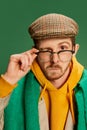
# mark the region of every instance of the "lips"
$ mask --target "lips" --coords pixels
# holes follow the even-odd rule
[[[46,69],[51,70],[56,70],[56,71],[60,69],[59,67],[50,67]]]
[[[53,70],[57,69],[60,69],[60,66],[58,65],[54,65],[46,67],[49,69],[55,69]]]

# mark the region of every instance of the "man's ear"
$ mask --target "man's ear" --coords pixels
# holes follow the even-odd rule
[[[78,45],[80,44],[75,44],[75,48],[74,46],[75,51],[74,56],[76,55],[78,51],[80,46]]]

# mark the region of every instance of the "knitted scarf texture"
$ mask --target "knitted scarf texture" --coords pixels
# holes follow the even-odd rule
[[[5,110],[5,115],[4,126],[4,130],[40,130],[39,119],[38,114],[39,116],[38,111],[38,102],[40,94],[40,89],[39,84],[36,80],[36,79],[33,74],[34,73],[30,72],[25,76],[27,77],[25,77],[20,80],[18,84],[19,84],[16,89],[15,88],[12,94],[8,105],[6,109]]]
[[[38,105],[39,100],[41,96],[40,93],[40,85],[42,85],[40,81],[39,80],[38,76],[36,75],[34,70],[34,66],[31,67],[32,71],[31,71],[24,77],[18,82],[18,84],[17,88],[15,88],[11,95],[10,100],[7,107],[6,106],[5,113],[4,126],[4,130],[40,130],[39,118]],[[78,121],[79,126],[78,124],[77,130],[82,130],[80,127],[82,128],[80,124],[81,122],[81,114],[79,114],[80,119]],[[79,102],[78,96],[79,98],[79,93],[78,89],[75,89],[75,91],[77,94],[75,95],[76,99],[77,102]],[[78,110],[81,111],[81,109],[78,103],[77,103],[78,107]],[[45,87],[45,83],[44,80],[42,80],[42,81]],[[86,128],[84,124],[84,128],[83,130],[87,130],[85,128]],[[38,75],[40,76],[42,72]],[[83,103],[84,105],[84,101],[82,101]],[[83,109],[84,111],[84,107],[83,105]],[[82,82],[81,82],[82,84],[84,83]],[[83,71],[83,66],[82,69]],[[83,126],[84,122],[82,125]],[[32,72],[33,70],[33,74]],[[43,77],[41,78],[43,79]],[[36,69],[37,71],[37,68]],[[82,96],[83,98],[83,95]]]

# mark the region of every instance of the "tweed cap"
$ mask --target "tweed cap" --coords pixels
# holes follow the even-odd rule
[[[64,37],[72,37],[77,35],[78,31],[78,24],[71,18],[61,14],[51,13],[53,14],[47,14],[37,19],[29,26],[28,31],[29,32],[32,39],[40,39],[38,40],[43,39],[51,38]]]

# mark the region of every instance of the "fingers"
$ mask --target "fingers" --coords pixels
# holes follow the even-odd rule
[[[26,55],[25,60],[25,61],[21,63],[23,63],[21,67],[23,67],[21,68],[26,70],[28,66],[29,68],[32,64],[32,63],[36,57],[36,55],[37,57],[36,52],[40,51],[34,48],[28,51],[24,52],[24,55]],[[24,60],[23,58],[22,62]]]
[[[39,51],[38,50],[34,48],[30,50],[23,53],[19,54],[12,55],[10,59],[12,59],[10,60],[14,62],[14,63],[19,65],[21,70],[26,71],[28,69],[30,69],[30,67],[32,64],[32,63],[36,57],[38,55],[34,54]]]
[[[29,56],[31,55],[32,56],[32,60],[34,60],[36,58],[37,54],[36,53],[40,50],[38,50],[34,48],[32,49],[23,53],[26,54]]]
[[[29,58],[29,56],[25,54],[23,54],[22,56],[21,54],[20,61],[20,69],[24,71],[25,71],[30,67],[31,63],[29,62],[31,62],[31,58]]]
[[[34,48],[32,49],[28,51],[27,51],[23,53],[29,56],[27,57],[32,57],[32,61],[33,60],[36,58],[37,54],[36,53],[40,50],[38,50]]]
[[[39,50],[35,48],[33,48],[30,50],[26,52],[35,53],[39,51]]]

